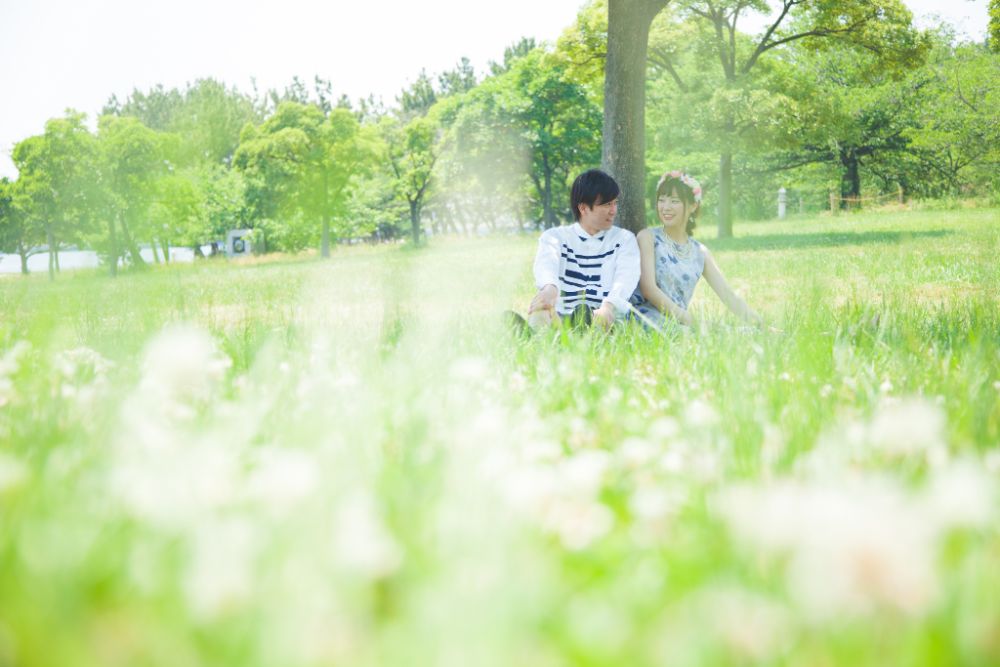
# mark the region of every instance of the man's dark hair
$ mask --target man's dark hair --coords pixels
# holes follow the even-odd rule
[[[595,205],[610,202],[619,196],[620,189],[617,183],[610,175],[599,169],[591,169],[579,175],[575,180],[571,188],[570,199],[571,209],[575,220],[579,222],[580,216],[579,205],[584,204],[591,208]]]

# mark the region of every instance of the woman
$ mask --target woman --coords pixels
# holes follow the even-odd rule
[[[703,276],[725,305],[742,320],[761,325],[761,318],[732,290],[708,249],[691,237],[702,197],[701,186],[692,177],[679,171],[665,173],[658,183],[655,203],[658,216],[663,226],[641,230],[637,236],[640,253],[641,271],[639,285],[630,301],[643,322],[661,329],[669,317],[689,327],[693,322],[687,309],[699,278]]]

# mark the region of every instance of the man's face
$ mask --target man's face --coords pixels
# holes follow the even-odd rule
[[[591,208],[584,204],[580,204],[580,225],[590,234],[594,234],[609,229],[613,226],[618,207],[618,199],[616,198],[606,203],[595,203]]]

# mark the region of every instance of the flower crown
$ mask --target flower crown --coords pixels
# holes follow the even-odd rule
[[[678,179],[692,190],[695,202],[700,203],[702,199],[702,189],[699,182],[689,175],[678,170],[674,170],[664,174],[660,179],[657,185],[658,190],[666,180],[671,178]]]

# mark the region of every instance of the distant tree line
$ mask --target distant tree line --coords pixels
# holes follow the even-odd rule
[[[326,257],[332,244],[347,240],[408,238],[418,244],[425,234],[554,226],[569,221],[568,186],[577,171],[601,164],[606,89],[604,72],[609,50],[607,1],[593,0],[553,46],[521,39],[480,79],[467,59],[435,77],[423,71],[388,107],[372,97],[354,102],[334,95],[331,80],[294,81],[283,90],[242,92],[212,79],[198,80],[182,90],[159,87],[108,100],[92,132],[84,114],[73,111],[47,122],[44,133],[18,142],[11,154],[20,173],[15,181],[0,180],[0,252],[20,254],[23,272],[30,254],[48,251],[50,276],[59,271],[57,249],[73,246],[95,249],[110,272],[146,266],[139,246],[151,248],[154,262],[169,262],[171,246],[200,249],[237,228],[251,228],[260,248],[291,253],[314,246]],[[741,32],[739,20],[758,5],[741,0],[672,0],[651,20],[645,62],[642,196],[648,199],[660,171],[684,168],[706,185],[705,217],[715,218],[723,234],[732,232],[732,220],[772,216],[778,186],[792,190],[792,210],[827,207],[831,189],[845,203],[892,192],[909,197],[996,196],[1000,189],[1000,70],[993,14],[990,39],[983,43],[960,42],[945,26],[930,32],[914,30],[909,12],[896,0],[854,3],[784,0],[785,11],[758,35]]]

